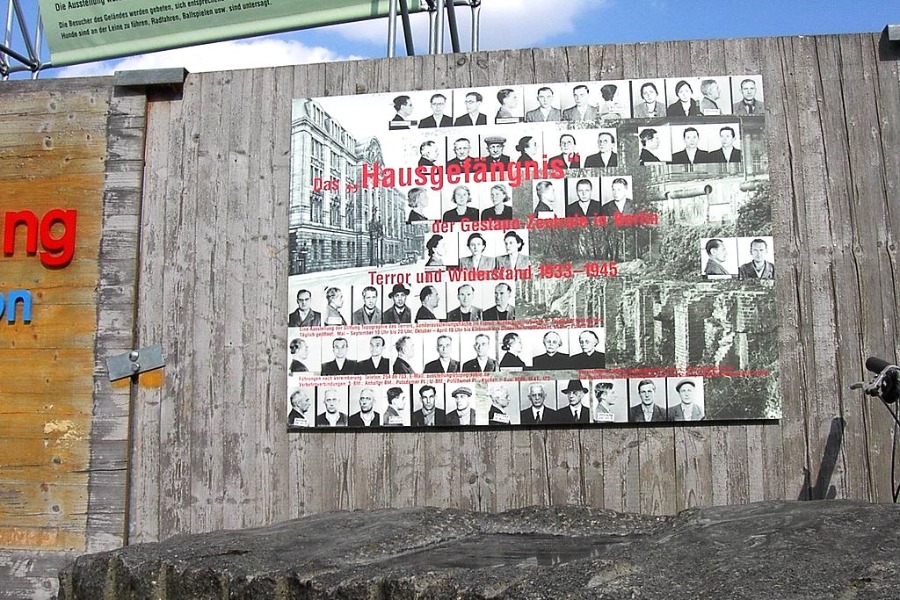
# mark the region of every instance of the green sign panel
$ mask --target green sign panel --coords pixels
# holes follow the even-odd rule
[[[388,15],[390,2],[386,0],[193,0],[178,0],[151,2],[144,0],[39,0],[42,18],[53,65],[61,66],[186,46],[360,20]],[[419,0],[410,0],[410,11],[419,11]]]

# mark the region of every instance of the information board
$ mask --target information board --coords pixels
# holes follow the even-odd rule
[[[586,425],[781,418],[774,285],[775,271],[766,151],[763,83],[758,75],[735,75],[493,86],[295,100],[293,104],[286,413],[289,430],[325,428]]]

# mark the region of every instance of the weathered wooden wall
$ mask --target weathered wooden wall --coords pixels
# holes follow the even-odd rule
[[[33,322],[9,325],[3,320],[0,338],[0,598],[51,598],[56,592],[55,572],[76,554],[121,546],[125,529],[125,473],[128,388],[112,388],[106,380],[104,357],[132,348],[137,236],[142,175],[145,95],[112,88],[111,77],[86,80],[0,83],[0,212],[28,209],[40,216],[52,208],[77,209],[76,253],[70,265],[60,269],[43,268],[38,258],[24,253],[24,232],[19,232],[16,255],[0,257],[0,290],[31,288],[34,298]]]
[[[188,76],[182,99],[150,104],[141,255],[142,272],[138,324],[141,344],[161,342],[169,355],[163,387],[138,392],[131,530],[134,542],[161,539],[182,532],[249,526],[321,511],[422,504],[496,510],[533,504],[581,503],[623,510],[668,514],[692,506],[826,495],[830,485],[836,497],[889,500],[888,432],[882,409],[847,391],[867,354],[898,356],[900,326],[897,236],[900,232],[900,212],[896,205],[900,167],[895,149],[900,146],[900,91],[896,50],[880,57],[878,35],[709,41],[526,50],[291,67]],[[285,322],[290,99],[300,97],[508,83],[762,73],[765,83],[770,170],[775,198],[784,418],[780,423],[676,427],[498,431],[286,434],[283,422]]]

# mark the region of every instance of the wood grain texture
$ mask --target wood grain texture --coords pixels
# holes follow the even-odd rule
[[[164,344],[169,360],[162,388],[141,390],[137,410],[141,427],[135,450],[132,527],[136,540],[160,539],[182,532],[244,526],[330,510],[429,504],[495,511],[519,506],[576,503],[665,515],[692,506],[812,496],[821,477],[836,496],[887,500],[885,446],[889,439],[874,409],[847,390],[847,381],[861,377],[859,366],[867,353],[896,354],[897,308],[897,212],[890,202],[898,187],[896,147],[900,133],[896,58],[881,60],[876,36],[850,36],[678,42],[595,47],[573,47],[338,63],[189,76],[182,99],[150,102],[141,240],[140,338]],[[284,371],[286,234],[290,141],[290,98],[518,83],[759,73],[763,76],[766,97],[769,170],[779,277],[776,288],[779,311],[783,418],[780,422],[677,427],[434,432],[285,432],[281,421],[286,390],[279,373]],[[834,419],[844,419],[838,446],[833,435]]]

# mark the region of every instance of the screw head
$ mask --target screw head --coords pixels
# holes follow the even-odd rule
[[[139,357],[139,352],[135,350],[134,350],[129,353],[129,359],[132,363],[133,362],[137,361]]]

